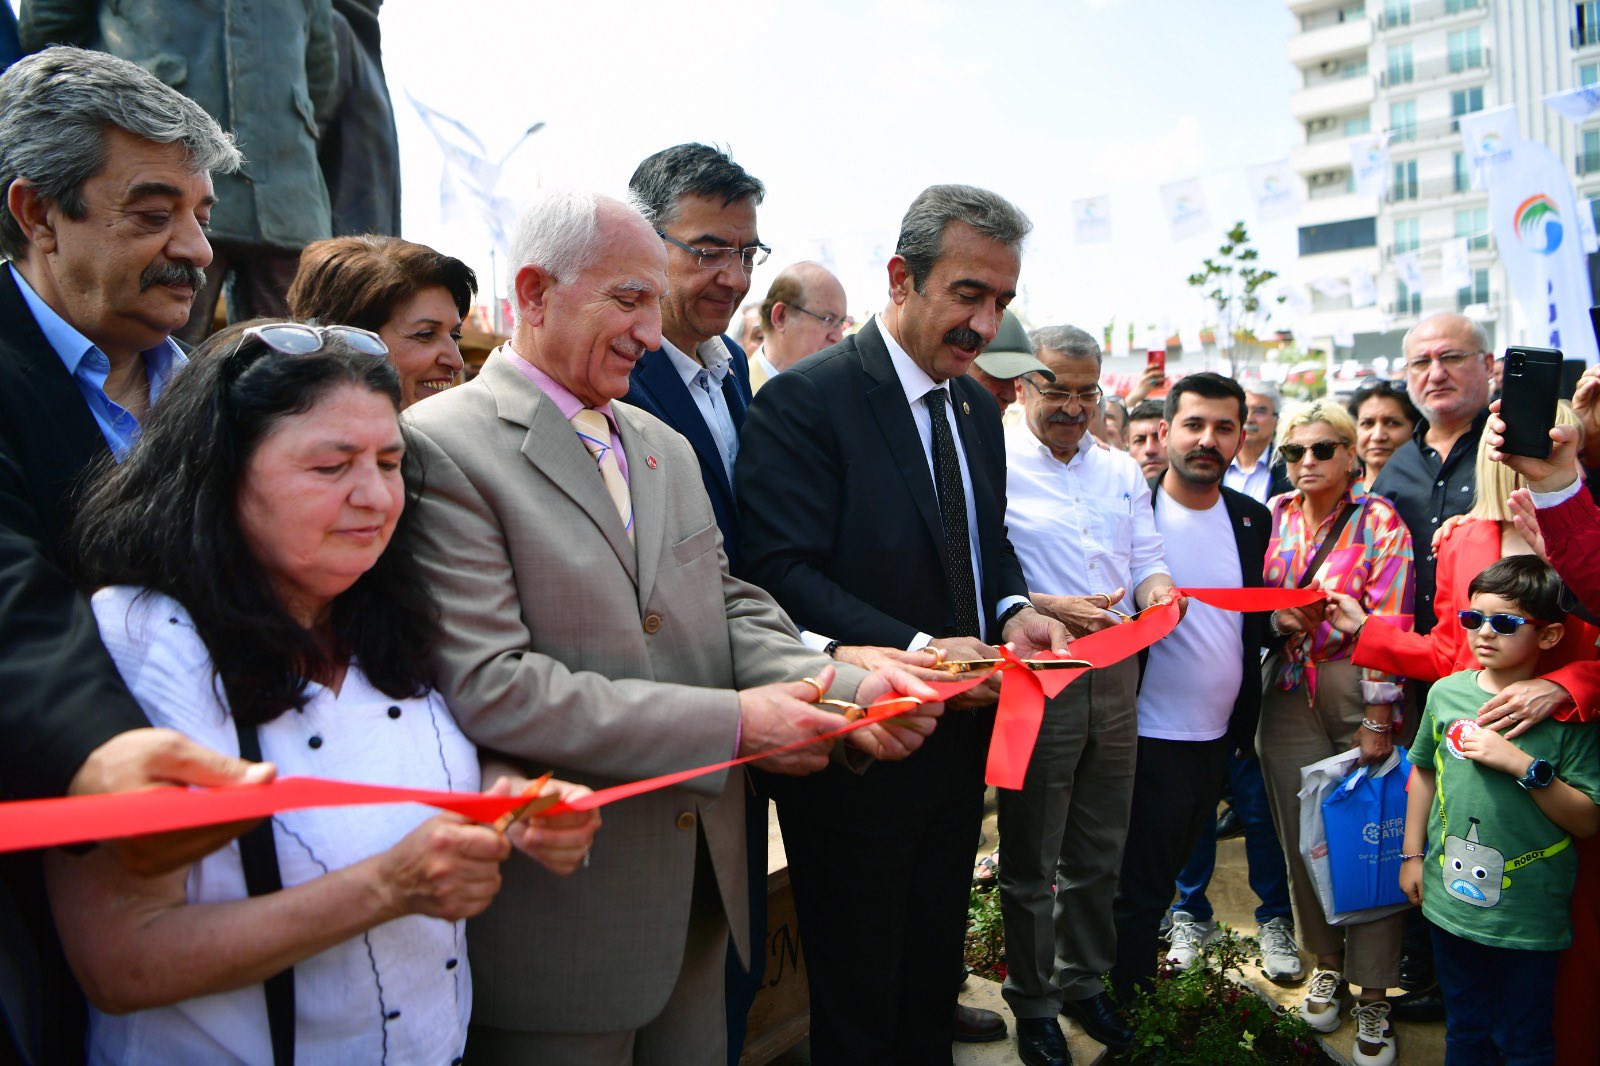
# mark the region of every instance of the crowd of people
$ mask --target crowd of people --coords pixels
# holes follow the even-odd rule
[[[904,213],[880,311],[857,325],[838,279],[819,263],[789,264],[746,312],[766,186],[720,149],[682,143],[642,160],[622,197],[544,190],[516,222],[509,337],[467,381],[458,342],[478,281],[459,259],[394,236],[321,237],[282,264],[284,313],[209,330],[219,261],[247,294],[241,259],[216,261],[208,227],[241,191],[239,148],[213,115],[142,67],[100,52],[54,46],[0,76],[0,369],[0,714],[6,799],[258,782],[288,773],[509,796],[540,788],[557,797],[747,755],[758,760],[590,812],[534,813],[492,827],[406,805],[281,812],[265,822],[142,837],[0,860],[0,1004],[7,1057],[29,1062],[737,1063],[766,957],[767,801],[780,821],[809,983],[811,1056],[817,1063],[950,1063],[953,1042],[1013,1039],[1026,1064],[1070,1063],[1062,1016],[1114,1051],[1131,1041],[1125,1010],[1167,966],[1191,966],[1219,931],[1208,898],[1223,792],[1246,841],[1264,974],[1305,990],[1299,1016],[1326,1033],[1353,1014],[1355,1063],[1396,1062],[1396,1020],[1445,1018],[1449,1062],[1593,1062],[1600,971],[1600,745],[1587,721],[1600,714],[1600,517],[1583,478],[1600,460],[1600,370],[1564,406],[1549,460],[1500,454],[1489,339],[1469,318],[1435,314],[1404,337],[1405,380],[1286,409],[1272,387],[1211,372],[1147,375],[1126,398],[1107,394],[1097,340],[1070,324],[1028,329],[1012,311],[1030,221],[1000,194],[965,185],[931,185]],[[1000,892],[1014,1027],[957,999],[998,679],[938,702],[942,663],[1054,652],[1162,603],[1183,620],[1145,655],[1091,672],[1049,700],[1023,787],[998,794],[999,848],[978,869]],[[1300,768],[1346,751],[1379,768],[1408,739],[1411,781],[1400,881],[1418,910],[1330,925],[1301,852]],[[1187,599],[1181,588],[1324,589],[1313,607],[1241,615]],[[923,700],[912,712],[823,743],[839,713],[897,692]]]

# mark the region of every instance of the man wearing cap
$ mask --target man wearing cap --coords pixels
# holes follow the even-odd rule
[[[759,309],[763,342],[750,358],[750,380],[752,392],[758,391],[765,382],[809,356],[842,340],[846,316],[845,292],[837,278],[819,263],[802,261],[786,267],[773,281]]]
[[[1016,314],[1007,308],[995,339],[969,366],[967,373],[994,396],[1003,415],[1017,399],[1017,380],[1030,373],[1036,374],[1053,383],[1054,375],[1034,354],[1031,340]]]

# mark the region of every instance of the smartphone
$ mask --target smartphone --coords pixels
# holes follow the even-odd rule
[[[1166,354],[1165,349],[1147,349],[1147,372],[1151,369],[1159,370],[1165,376]]]
[[[1554,423],[1562,382],[1563,356],[1560,350],[1528,347],[1508,347],[1503,356],[1505,362],[1501,395],[1501,415],[1507,426],[1501,452],[1537,458],[1548,458],[1552,446],[1549,435]]]

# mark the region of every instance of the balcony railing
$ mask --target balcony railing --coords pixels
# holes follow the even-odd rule
[[[1403,302],[1392,298],[1382,303],[1383,313],[1391,317],[1399,318],[1416,317],[1438,311],[1461,311],[1475,302],[1484,304],[1488,318],[1498,317],[1500,301],[1491,294],[1487,301],[1461,300],[1459,290],[1446,296],[1431,296],[1419,300],[1415,297]]]
[[[1396,256],[1421,251],[1420,245],[1407,245],[1403,246],[1392,243],[1382,246],[1382,259],[1386,262],[1392,261]],[[1474,255],[1493,251],[1494,247],[1492,236],[1485,234],[1469,238],[1469,252]]]
[[[1380,72],[1380,83],[1384,88],[1391,89],[1426,83],[1458,75],[1489,71],[1490,63],[1490,50],[1484,46],[1473,50],[1424,62],[1391,67]]]
[[[1487,11],[1487,0],[1432,0],[1432,2],[1419,2],[1380,12],[1374,21],[1380,31],[1422,24],[1462,14]]]
[[[1413,182],[1393,183],[1385,196],[1385,201],[1390,204],[1401,204],[1428,201],[1436,201],[1450,196],[1470,194],[1476,192],[1482,194],[1481,190],[1472,190],[1465,181],[1458,181],[1455,176]]]

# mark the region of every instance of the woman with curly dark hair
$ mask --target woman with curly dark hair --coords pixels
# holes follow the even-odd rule
[[[397,418],[401,390],[380,338],[363,330],[262,321],[234,326],[210,338],[169,386],[124,463],[103,468],[83,501],[75,532],[76,568],[89,590],[103,641],[152,724],[181,731],[215,749],[275,762],[282,772],[456,791],[480,788],[480,761],[424,672],[438,623],[411,552],[407,505],[417,487]],[[449,1061],[462,1054],[472,1002],[462,922],[487,906],[500,885],[499,865],[514,844],[560,872],[577,866],[599,821],[595,814],[516,823],[509,834],[413,805],[286,811],[185,870],[150,878],[133,875],[102,853],[50,855],[47,865],[52,905],[69,959],[93,1005],[88,1041],[90,1061],[283,1061],[297,1049],[303,1061]],[[525,787],[520,777],[485,767],[496,793]]]

